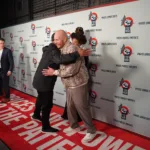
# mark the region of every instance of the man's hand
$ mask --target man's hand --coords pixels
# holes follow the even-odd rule
[[[11,71],[8,71],[7,74],[7,76],[10,76],[11,75]]]
[[[91,50],[89,49],[79,49],[78,52],[81,57],[83,56],[87,56],[91,55]]]
[[[55,70],[49,67],[47,68],[49,69],[43,69],[42,74],[45,76],[53,76],[55,74],[53,74]]]

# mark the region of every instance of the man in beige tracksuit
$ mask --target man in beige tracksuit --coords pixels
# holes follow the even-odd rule
[[[77,111],[87,128],[87,133],[83,139],[85,141],[90,141],[94,138],[96,134],[96,130],[92,122],[92,120],[88,99],[88,80],[89,78],[87,69],[85,65],[84,58],[80,57],[75,63],[67,65],[60,65],[60,69],[58,70],[53,70],[52,68],[46,69],[43,70],[43,73],[45,76],[54,75],[60,76],[64,85],[66,89],[67,100],[68,118],[70,123],[70,127],[66,129],[65,128],[65,132],[70,132],[73,130],[81,131],[80,130],[78,122]],[[60,30],[55,33],[54,41],[56,45],[61,51],[62,54],[66,54],[74,52],[78,50],[78,47],[72,45],[68,39],[66,33],[62,30]]]

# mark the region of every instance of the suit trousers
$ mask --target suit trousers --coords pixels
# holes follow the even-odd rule
[[[51,110],[53,106],[53,91],[49,91],[43,92],[38,91],[38,95],[35,106],[34,114],[36,117],[40,117],[40,112],[42,112],[42,128],[45,129],[49,128],[50,126],[50,124],[49,119]]]
[[[5,98],[10,98],[10,93],[9,80],[9,76],[7,76],[7,73],[2,72],[1,68],[0,71],[0,95],[3,95],[3,88],[5,93]]]

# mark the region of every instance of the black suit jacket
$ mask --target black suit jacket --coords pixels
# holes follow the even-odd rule
[[[12,51],[10,49],[6,48],[4,48],[2,53],[1,60],[1,68],[3,73],[6,74],[7,74],[8,71],[11,71],[12,73],[14,66],[14,62],[12,54]]]
[[[33,86],[36,90],[41,92],[53,90],[57,77],[55,76],[47,76],[47,77],[42,74],[42,70],[45,69],[47,69],[49,67],[53,68],[55,70],[59,69],[59,65],[62,64],[76,63],[74,62],[81,56],[77,53],[79,52],[73,52],[75,53],[61,55],[60,52],[60,51],[55,45],[51,43],[49,46],[45,46],[43,49],[43,54],[38,67],[35,74],[33,81]]]

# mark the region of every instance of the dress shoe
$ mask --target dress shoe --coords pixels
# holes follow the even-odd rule
[[[10,101],[10,98],[4,98],[3,100],[2,98],[2,103],[6,103]]]

